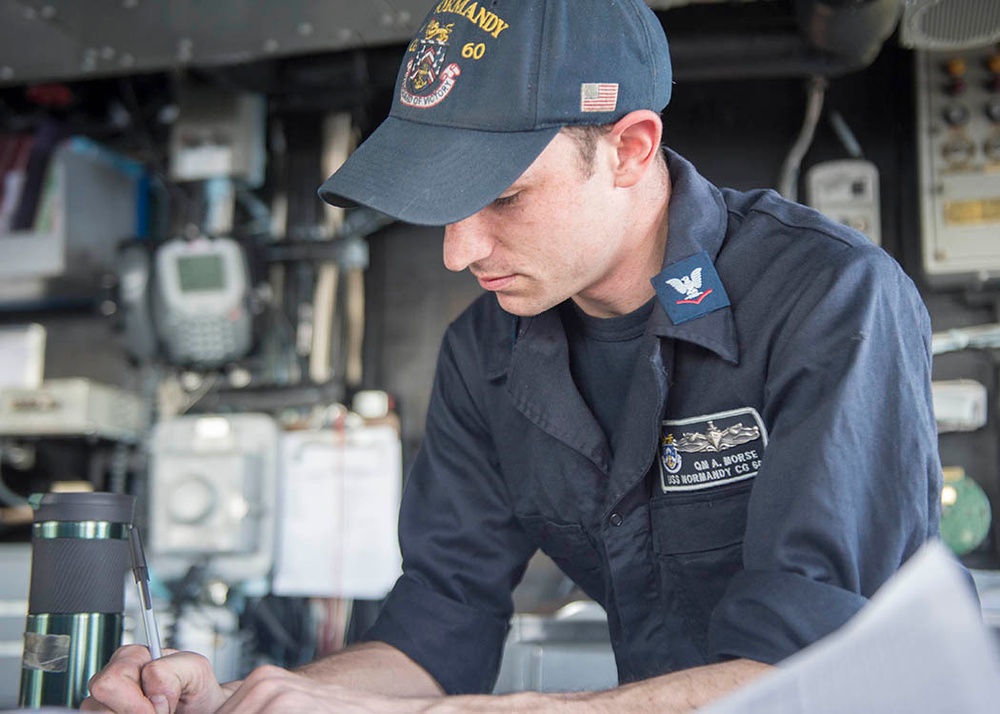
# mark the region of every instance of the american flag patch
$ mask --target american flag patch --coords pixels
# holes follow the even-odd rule
[[[609,112],[616,110],[619,86],[617,83],[582,83],[581,88],[581,112]]]

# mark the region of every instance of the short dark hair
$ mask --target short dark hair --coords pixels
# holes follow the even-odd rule
[[[589,178],[594,172],[594,162],[598,141],[612,129],[615,124],[605,124],[601,125],[566,125],[562,130],[576,143],[581,167],[585,178]]]

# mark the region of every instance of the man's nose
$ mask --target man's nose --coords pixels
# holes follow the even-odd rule
[[[473,264],[489,256],[493,249],[493,241],[482,219],[478,213],[456,223],[450,224],[445,227],[443,250],[443,256],[445,267],[450,270],[458,272],[464,270]]]

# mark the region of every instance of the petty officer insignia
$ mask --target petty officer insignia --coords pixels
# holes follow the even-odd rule
[[[729,306],[730,302],[717,272],[707,253],[703,251],[695,255],[669,265],[651,281],[656,290],[659,301],[675,325],[688,321]]]

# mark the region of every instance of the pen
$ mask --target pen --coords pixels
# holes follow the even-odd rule
[[[162,655],[158,630],[153,611],[149,587],[149,572],[140,535],[138,529],[133,526],[130,529],[129,538],[132,555],[133,572],[139,591],[143,621],[148,646],[152,659],[159,659]]]

